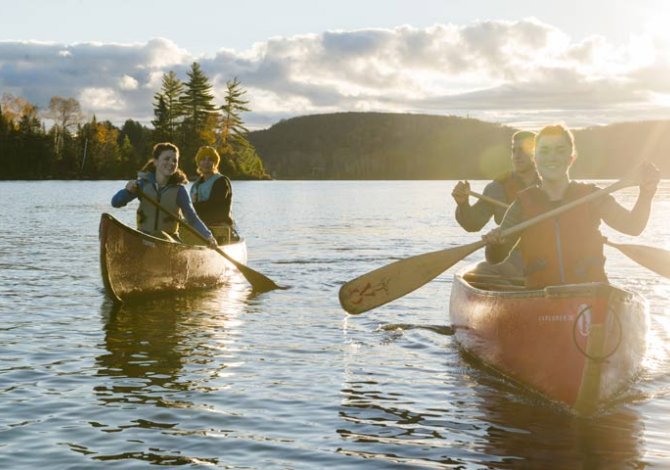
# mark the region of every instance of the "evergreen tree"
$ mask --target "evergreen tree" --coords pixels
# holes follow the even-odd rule
[[[184,109],[182,105],[182,101],[185,90],[184,84],[179,80],[174,71],[170,71],[163,75],[161,91],[154,95],[154,114],[156,118],[152,123],[156,131],[156,135],[157,141],[163,141],[178,142],[178,136],[177,132],[179,124],[184,116]]]
[[[164,96],[160,93],[156,93],[154,96],[154,113],[155,119],[151,121],[151,122],[154,127],[154,136],[157,142],[162,141],[171,141],[170,135],[168,111]]]
[[[247,138],[248,130],[244,125],[241,113],[250,111],[249,101],[244,98],[246,91],[242,88],[240,80],[236,77],[232,80],[227,82],[227,90],[224,99],[224,104],[221,108],[222,112],[219,147],[222,158],[225,163],[221,168],[221,172],[225,172],[232,166],[236,174],[228,176],[242,176],[260,178],[267,177],[263,164],[254,147]]]
[[[129,158],[129,163],[134,170],[127,174],[131,174],[145,164],[150,157],[154,137],[154,131],[144,126],[139,122],[128,119],[121,128],[119,136],[119,146],[125,145],[123,141],[127,137],[132,147],[132,152]],[[158,139],[155,141],[163,141],[168,139]]]
[[[215,121],[210,117],[217,114],[217,108],[214,103],[214,97],[211,84],[198,63],[194,62],[190,70],[187,74],[189,79],[185,85],[185,91],[180,100],[184,113],[185,118],[183,124],[184,129],[182,151],[182,155],[193,155],[199,146],[213,144],[211,127]],[[192,158],[186,158],[185,163],[186,168],[194,168]]]
[[[221,146],[224,150],[233,150],[235,146],[239,147],[249,145],[249,141],[246,137],[248,130],[243,124],[240,114],[251,110],[247,107],[249,101],[243,98],[247,91],[241,88],[241,84],[236,76],[232,81],[227,82],[227,90],[224,100],[225,104],[221,108],[223,116],[221,130]]]

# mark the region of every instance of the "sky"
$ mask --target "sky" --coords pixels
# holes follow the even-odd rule
[[[148,125],[153,117],[152,98],[160,89],[162,75],[172,69],[183,81],[192,62],[197,61],[212,82],[217,103],[221,105],[226,82],[237,76],[246,90],[252,111],[243,116],[250,129],[266,128],[282,119],[300,115],[353,111],[372,111],[466,116],[525,129],[561,121],[574,128],[626,121],[670,119],[670,2],[659,0],[583,0],[579,1],[473,0],[339,0],[335,2],[312,0],[181,1],[119,0],[110,3],[90,0],[0,0],[0,93],[24,98],[45,110],[51,96],[76,97],[86,115],[120,124],[130,118]]]

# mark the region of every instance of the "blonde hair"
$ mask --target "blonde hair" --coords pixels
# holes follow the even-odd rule
[[[214,162],[214,173],[218,172],[218,166],[220,162],[220,157],[217,151],[214,147],[208,146],[201,146],[196,153],[195,158],[196,166],[199,165],[201,160],[207,157],[211,158]],[[195,170],[200,174],[199,168]]]

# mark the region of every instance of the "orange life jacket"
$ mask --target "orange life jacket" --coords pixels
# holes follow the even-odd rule
[[[534,225],[526,229],[521,236],[520,247],[525,266],[526,284],[527,288],[540,288],[550,285],[567,284],[602,281],[607,283],[607,278],[604,270],[603,237],[599,230],[600,218],[591,204],[586,203],[577,206],[553,218]],[[546,193],[538,187],[531,187],[519,193],[517,198],[521,205],[523,220],[537,216],[553,208]],[[598,189],[595,185],[571,182],[565,193],[564,201],[568,202],[582,197]]]
[[[524,183],[521,178],[517,176],[514,172],[510,171],[495,179],[495,181],[502,185],[504,189],[506,197],[506,202],[511,204],[516,199],[519,192],[523,190],[527,187]],[[535,184],[539,184],[540,181],[538,176]]]

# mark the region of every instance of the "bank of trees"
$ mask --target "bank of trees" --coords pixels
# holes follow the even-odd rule
[[[98,121],[95,116],[85,121],[80,105],[76,99],[57,96],[51,98],[48,107],[40,112],[37,106],[20,97],[5,93],[0,100],[0,179],[114,179],[131,177],[150,157],[151,148],[156,142],[171,141],[180,147],[182,155],[182,167],[191,175],[195,174],[193,156],[200,145],[212,145],[220,151],[222,159],[220,170],[231,177],[241,179],[258,179],[267,177],[262,160],[246,137],[247,132],[240,114],[249,110],[244,90],[237,78],[229,80],[222,104],[216,104],[209,80],[197,63],[193,63],[187,75],[187,81],[182,82],[172,70],[164,75],[161,88],[154,96],[152,128],[130,119],[119,127],[108,121]],[[47,129],[45,122],[52,125]]]

